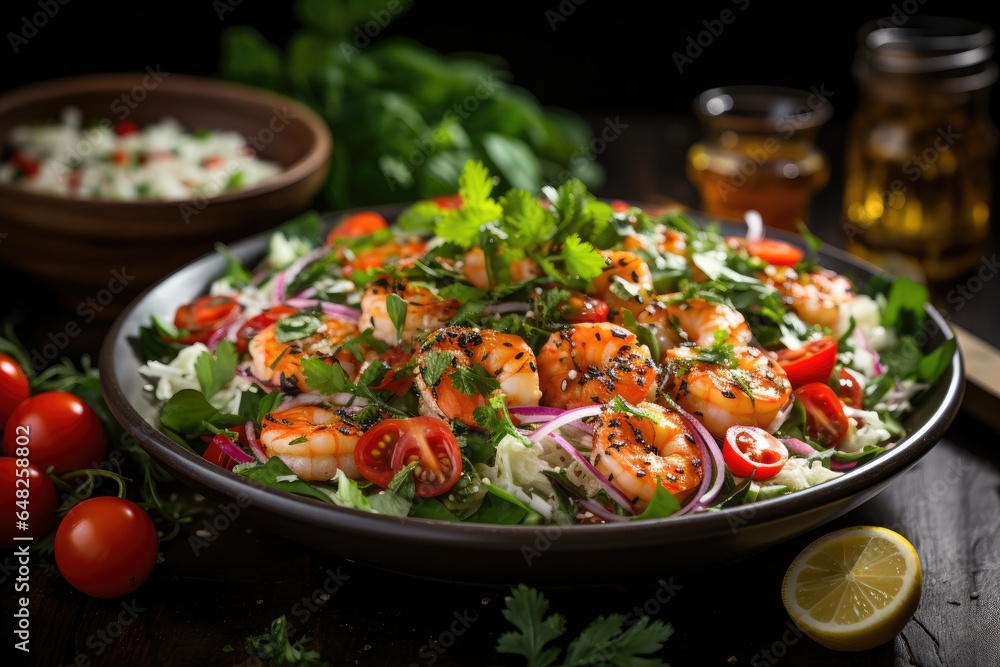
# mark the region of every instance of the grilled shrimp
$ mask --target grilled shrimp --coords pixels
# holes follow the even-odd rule
[[[471,284],[480,289],[484,290],[491,289],[486,268],[485,254],[481,247],[473,247],[464,254],[462,268],[463,275]],[[533,259],[529,258],[514,259],[510,264],[511,281],[515,283],[532,279],[542,275],[541,269]]]
[[[402,340],[411,341],[420,334],[435,330],[446,325],[459,309],[462,303],[454,299],[442,299],[429,288],[410,284],[404,280],[381,276],[369,284],[362,296],[360,304],[362,313],[358,325],[364,328],[371,327],[376,338],[392,345],[398,344],[396,329],[387,311],[387,299],[390,294],[396,294],[408,303],[402,335]]]
[[[638,410],[647,413],[649,417],[616,411],[608,405],[602,410],[594,427],[593,436],[592,463],[616,487],[631,499],[635,510],[642,511],[653,497],[657,485],[661,485],[682,502],[692,493],[698,489],[703,477],[703,463],[700,458],[701,452],[683,417],[677,412],[653,403],[643,402],[637,405]]]
[[[498,391],[503,394],[508,405],[537,405],[541,396],[535,356],[529,345],[517,335],[502,333],[494,330],[464,327],[447,327],[439,330],[426,341],[418,354],[416,380],[421,399],[422,413],[440,417],[446,420],[458,419],[471,426],[477,425],[472,412],[478,407],[485,406],[488,398],[477,392],[467,395],[458,390],[453,384],[451,377],[457,367],[468,368],[479,365],[501,385]],[[433,383],[427,380],[434,372],[430,365],[435,353],[443,353],[451,357],[449,365]]]
[[[646,346],[639,344],[635,334],[621,326],[608,322],[572,324],[552,334],[540,351],[538,357],[538,369],[543,405],[566,409],[605,403],[617,394],[631,403],[641,402],[655,390],[657,375],[656,367]]]
[[[791,397],[791,386],[782,367],[758,348],[746,346],[733,347],[734,367],[700,360],[698,348],[681,346],[668,349],[665,359],[665,379],[662,389],[683,408],[698,418],[713,436],[722,438],[729,427],[737,424],[757,426],[766,429]]]
[[[302,358],[313,357],[324,359],[329,363],[339,363],[352,378],[358,370],[355,358],[347,351],[339,347],[344,341],[358,333],[358,326],[343,320],[327,317],[317,332],[305,338],[284,342],[279,341],[276,336],[276,323],[271,324],[256,334],[247,344],[251,359],[250,368],[253,375],[261,381],[273,384],[288,392],[307,392],[312,390],[306,385],[302,367]]]
[[[724,342],[728,344],[744,346],[751,342],[753,335],[743,316],[737,311],[723,304],[709,302],[700,298],[681,301],[669,295],[650,303],[636,315],[637,322],[650,325],[664,357],[670,348],[692,343],[698,347],[711,347],[716,341],[716,332],[722,329],[726,334]]]
[[[354,458],[354,449],[363,429],[343,411],[334,411],[315,405],[301,405],[265,415],[263,420],[260,441],[268,455],[279,457],[300,479],[320,481],[332,479],[340,469],[350,479],[361,479]]]
[[[848,278],[831,270],[823,269],[810,273],[798,273],[792,267],[776,266],[769,266],[765,271],[764,281],[779,291],[782,295],[787,306],[792,310],[806,323],[821,326],[835,330],[839,321],[841,307],[849,303],[854,295],[853,286]]]

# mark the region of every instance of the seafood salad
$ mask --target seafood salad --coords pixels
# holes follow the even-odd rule
[[[649,209],[596,198],[577,180],[537,193],[514,189],[500,195],[484,165],[471,161],[463,168],[456,194],[413,203],[389,221],[377,210],[342,213],[330,226],[311,212],[272,232],[265,257],[249,267],[219,244],[225,267],[207,293],[152,321],[139,332],[148,390],[162,403],[161,432],[219,466],[270,486],[330,504],[378,514],[498,524],[595,523],[663,518],[757,502],[828,482],[877,457],[905,435],[900,419],[952,362],[954,340],[925,351],[919,344],[927,290],[910,280],[876,277],[863,286],[817,263],[819,242],[803,225],[801,245],[767,237],[751,215],[744,235],[724,236],[716,224],[680,210]]]

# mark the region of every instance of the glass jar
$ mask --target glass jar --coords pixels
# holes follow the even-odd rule
[[[958,18],[910,17],[898,27],[889,18],[871,22],[860,27],[853,73],[860,89],[859,106],[849,125],[845,158],[844,229],[850,251],[892,272],[912,274],[931,283],[955,278],[979,263],[988,236],[997,130],[989,114],[989,94],[997,78],[997,66],[992,60],[994,31],[986,25]]]
[[[693,107],[703,131],[703,137],[689,148],[686,165],[688,178],[698,188],[701,210],[714,217],[742,220],[747,210],[757,210],[766,226],[795,231],[799,221],[807,222],[809,204],[814,194],[826,185],[829,179],[828,157],[813,143],[818,131],[833,115],[830,101],[817,90],[803,90],[771,86],[740,85],[710,89],[696,98]]]

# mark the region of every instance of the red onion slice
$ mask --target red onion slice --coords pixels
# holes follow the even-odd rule
[[[285,293],[287,285],[292,283],[294,279],[305,267],[324,256],[330,249],[324,246],[322,246],[307,253],[295,261],[284,270],[279,272],[275,275],[272,293],[272,301],[277,304],[285,302],[286,297]]]
[[[508,411],[512,416],[516,416],[520,424],[546,423],[565,412],[566,411],[558,408],[543,406],[533,406],[526,405],[522,406],[508,406]]]
[[[245,452],[228,438],[220,433],[215,435],[212,440],[212,444],[215,444],[220,450],[238,463],[247,463],[254,462],[254,458]]]
[[[851,469],[857,466],[857,461],[840,462],[831,460],[830,469],[836,471],[843,471]]]
[[[725,474],[725,466],[719,446],[715,439],[707,430],[701,422],[685,410],[677,406],[676,410],[687,423],[697,444],[702,452],[703,474],[702,482],[694,497],[696,499],[679,510],[674,515],[678,515],[690,512],[696,506],[702,506],[709,505],[718,494],[724,484]],[[709,460],[712,464],[712,470],[707,469]]]
[[[797,438],[786,438],[779,440],[792,452],[803,457],[807,457],[815,455],[817,451],[816,449],[807,443]]]
[[[616,514],[608,510],[595,500],[589,498],[580,500],[578,503],[580,507],[606,522],[623,522],[630,521],[631,517]]]
[[[527,302],[509,302],[486,306],[483,310],[483,314],[488,315],[503,314],[515,312],[526,312],[532,310],[532,305]]]
[[[561,415],[549,421],[529,436],[527,437],[534,442],[538,442],[561,427],[578,420],[599,415],[604,406],[587,406],[566,411]]]
[[[248,444],[261,463],[267,462],[270,457],[268,455],[256,435],[255,426],[253,421],[248,421],[245,426],[245,431]]]
[[[632,513],[633,509],[631,501],[627,496],[610,482],[607,479],[604,475],[593,466],[588,459],[569,442],[557,434],[553,433],[548,435],[593,477],[612,499],[620,505],[627,511]]]
[[[361,311],[357,309],[344,305],[319,301],[320,307],[325,314],[352,322],[357,322],[361,316]]]

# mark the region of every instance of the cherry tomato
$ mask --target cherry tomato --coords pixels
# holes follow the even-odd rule
[[[755,426],[735,425],[726,430],[723,446],[723,459],[733,475],[740,477],[749,477],[752,473],[756,481],[770,479],[779,473],[787,461],[789,456],[786,446],[774,436],[765,430]]]
[[[341,238],[354,238],[366,236],[386,228],[388,224],[385,218],[380,214],[374,211],[361,211],[347,216],[336,225],[329,233],[326,240],[328,245]]]
[[[298,312],[298,309],[284,305],[275,305],[266,311],[250,319],[241,326],[236,335],[236,348],[238,352],[244,352],[247,348],[249,342],[255,335],[275,322],[287,316]]]
[[[40,170],[41,165],[39,161],[28,157],[22,153],[18,152],[11,157],[11,164],[22,174],[28,178],[34,177]]]
[[[830,386],[821,382],[814,382],[795,389],[793,393],[796,399],[802,403],[806,411],[806,429],[809,436],[822,446],[830,448],[835,447],[840,444],[848,432],[849,424],[848,419],[844,412],[840,399]]]
[[[119,136],[124,136],[139,132],[138,126],[132,122],[123,120],[116,123],[114,127],[115,134]]]
[[[863,388],[854,375],[842,367],[835,382],[835,391],[841,400],[842,403],[850,407],[859,408],[863,407]]]
[[[149,577],[157,560],[158,550],[157,532],[153,522],[143,509],[129,500],[110,496],[88,498],[72,508],[65,516],[57,529],[54,544],[54,553],[57,566],[66,581],[78,590],[93,597],[108,598],[120,597],[134,590]]]
[[[237,320],[243,308],[233,298],[222,296],[203,296],[190,303],[180,306],[175,314],[174,322],[175,328],[188,332],[185,336],[178,338],[178,342],[188,345],[198,342],[205,343],[209,340],[214,332],[228,326]]]
[[[566,321],[572,323],[601,322],[607,322],[609,311],[608,304],[602,300],[577,291],[570,291],[570,297],[559,306],[559,312]]]
[[[438,207],[438,208],[443,210],[460,209],[463,205],[463,200],[461,195],[457,193],[438,196],[431,199]]]
[[[417,238],[413,238],[403,242],[391,241],[360,252],[353,258],[344,258],[345,275],[349,274],[348,267],[352,270],[364,271],[369,269],[385,267],[391,260],[396,260],[401,267],[411,264],[416,259],[425,255],[427,243]]]
[[[622,200],[614,200],[610,202],[611,209],[615,212],[623,212],[633,207],[630,204]]]
[[[4,430],[9,417],[15,407],[30,396],[30,382],[25,372],[13,358],[6,354],[0,353],[0,430]]]
[[[405,419],[386,419],[364,433],[358,441],[354,452],[356,464],[361,475],[378,486],[386,487],[397,472],[410,463],[420,462],[415,471],[415,493],[422,498],[440,495],[450,490],[459,479],[462,467],[460,450],[457,440],[446,423],[439,419],[430,417],[414,417]]]
[[[785,349],[776,352],[778,362],[784,370],[793,388],[814,382],[828,382],[836,362],[838,345],[837,338],[830,336],[826,336],[807,342],[797,350]]]
[[[59,499],[54,485],[48,476],[36,466],[29,463],[23,466],[19,465],[19,458],[12,457],[0,457],[0,511],[3,523],[0,527],[0,548],[12,548],[25,542],[16,541],[14,537],[30,537],[37,540],[47,536],[58,522],[57,510],[59,506]],[[27,528],[22,531],[19,527],[21,521]]]
[[[9,456],[13,456],[19,447],[28,447],[30,461],[44,471],[52,465],[56,475],[77,470],[96,467],[105,457],[107,441],[104,426],[95,412],[87,403],[74,394],[58,391],[49,391],[35,395],[21,402],[12,412],[3,435],[4,451]]]
[[[775,239],[765,238],[745,243],[748,253],[776,266],[793,266],[803,260],[803,251],[797,247],[789,243]]]
[[[447,424],[442,420],[432,417],[420,416],[407,419],[411,431],[402,438],[393,452],[392,459],[393,468],[398,471],[410,463],[419,462],[414,472],[416,495],[420,497],[433,497],[447,492],[456,484],[461,475],[462,465],[460,449],[457,439]]]

